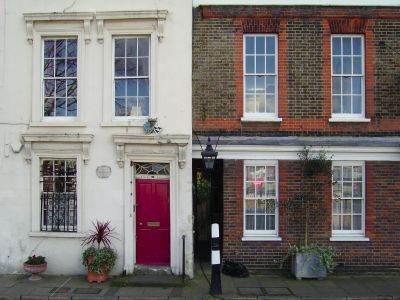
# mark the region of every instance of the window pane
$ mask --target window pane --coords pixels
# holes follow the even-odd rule
[[[270,183],[269,181],[267,184],[267,197],[275,197],[276,195],[276,187],[275,183]]]
[[[256,81],[256,93],[260,94],[264,94],[265,92],[265,76],[257,76],[255,77]]]
[[[246,100],[245,98],[246,106],[246,112],[255,112],[255,99],[254,94],[246,94]]]
[[[55,81],[53,80],[46,80],[43,82],[45,82],[44,86],[45,86],[44,92],[44,96],[47,97],[53,97],[55,93]]]
[[[67,42],[67,56],[71,58],[76,58],[78,56],[77,53],[77,39],[68,39]]]
[[[359,37],[354,37],[353,40],[353,55],[359,55],[363,54],[361,52],[361,38]]]
[[[254,224],[255,220],[254,219],[254,215],[246,215],[246,230],[254,230]]]
[[[246,180],[248,181],[255,180],[255,167],[253,166],[246,166]]]
[[[342,74],[342,70],[341,57],[333,57],[333,74]]]
[[[266,98],[266,112],[270,113],[274,113],[275,111],[275,96],[273,95],[267,95]]]
[[[67,96],[71,96],[76,97],[77,95],[77,80],[75,79],[71,79],[67,80]]]
[[[343,213],[348,214],[350,214],[352,212],[351,208],[352,202],[352,200],[342,200],[343,206]]]
[[[125,57],[125,39],[115,39],[115,57]]]
[[[251,213],[255,213],[255,201],[257,200],[246,200],[246,214]]]
[[[147,79],[139,79],[139,96],[149,96],[149,80]]]
[[[344,215],[343,218],[343,230],[350,230],[352,229],[351,226],[352,228],[351,223],[351,216],[349,215]]]
[[[332,51],[333,55],[340,55],[341,53],[341,38],[335,37],[333,38],[332,39]]]
[[[264,74],[265,72],[265,57],[263,56],[256,56],[256,73],[260,74]]]
[[[353,90],[352,93],[355,94],[361,94],[361,77],[352,77],[352,86]]]
[[[346,198],[351,198],[352,196],[352,183],[350,182],[344,182],[343,185],[343,197]]]
[[[334,230],[341,230],[340,217],[341,216],[336,215],[332,217],[333,229]]]
[[[44,101],[44,116],[54,116],[55,110],[55,99],[53,98],[45,98]]]
[[[67,76],[70,77],[76,77],[77,75],[77,59],[68,59],[67,62]]]
[[[268,166],[267,169],[267,180],[270,181],[275,181],[275,167],[273,166]]]
[[[337,199],[334,199],[333,202],[333,214],[340,214],[341,212],[341,201]]]
[[[267,197],[266,196],[266,184],[263,182],[257,182],[256,184],[255,182],[256,190],[256,197],[263,198]]]
[[[250,198],[254,198],[255,196],[255,184],[253,183],[246,183],[246,197]]]
[[[273,199],[267,199],[266,202],[266,213],[269,214],[275,214],[275,200]]]
[[[266,218],[266,224],[267,228],[265,229],[270,230],[275,230],[275,216],[273,215],[267,215]]]
[[[245,49],[246,54],[253,54],[255,53],[254,48],[255,38],[250,36],[246,36],[245,39],[246,46]]]
[[[361,215],[354,215],[353,218],[353,230],[360,230],[362,229],[361,222]]]
[[[56,96],[59,97],[65,97],[66,95],[66,80],[62,79],[63,80],[56,80]]]
[[[346,166],[344,167],[343,168],[343,181],[351,181],[352,179],[352,167],[350,166]]]
[[[256,37],[256,53],[259,54],[265,54],[265,38],[263,37]]]
[[[332,99],[332,112],[335,113],[341,113],[341,96],[333,96]]]
[[[66,54],[66,40],[56,40],[56,57],[59,58],[65,58]]]
[[[77,116],[77,102],[76,98],[68,98],[67,101],[67,116]]]
[[[346,37],[342,39],[343,43],[343,55],[350,55],[351,53],[351,39],[350,37]]]
[[[246,93],[254,93],[255,91],[255,77],[253,76],[247,76],[245,77]]]
[[[55,44],[54,40],[47,40],[45,41],[44,42],[44,58],[54,58],[55,50]]]
[[[269,54],[275,54],[275,37],[269,36],[270,37],[266,37],[266,53]]]
[[[353,197],[362,197],[362,186],[361,182],[354,182],[353,185]]]
[[[259,181],[265,181],[266,177],[266,170],[265,166],[257,166],[256,169],[256,180]]]
[[[341,112],[349,114],[351,113],[351,96],[343,96],[343,111]]]
[[[363,180],[362,179],[362,167],[360,166],[354,166],[353,168],[354,176],[354,180],[359,181]]]
[[[342,198],[342,183],[340,182],[336,182],[333,186],[333,197],[336,198]]]
[[[115,96],[118,97],[125,96],[126,94],[126,80],[121,80],[115,80]]]
[[[133,79],[128,79],[127,81],[126,79],[127,85],[127,96],[137,96],[138,94],[137,85],[137,81],[139,80]]]
[[[256,218],[256,230],[265,230],[265,215],[257,215]]]
[[[137,116],[141,115],[141,111],[139,111],[137,100],[137,97],[128,97],[127,100],[127,116]]]
[[[255,57],[253,56],[246,56],[246,73],[255,73]]]
[[[358,214],[360,214],[362,209],[362,200],[360,199],[354,199],[353,202],[353,213]]]
[[[137,39],[135,38],[130,38],[128,39],[127,40],[127,44],[126,48],[127,53],[127,57],[137,57]]]
[[[275,76],[265,76],[266,84],[266,93],[275,94]]]
[[[341,180],[341,167],[337,166],[336,166],[334,167],[333,168],[333,180],[336,181]]]
[[[352,68],[351,61],[351,57],[343,57],[343,74],[352,74]]]
[[[115,59],[115,76],[125,76],[125,59]]]
[[[275,57],[273,56],[267,56],[266,59],[266,73],[274,74],[275,72]]]
[[[149,114],[149,98],[147,97],[139,97],[138,100],[138,106],[139,116],[148,116]]]
[[[118,116],[125,116],[126,114],[126,110],[125,105],[126,107],[125,98],[116,98],[115,101],[115,115]]]
[[[260,93],[256,94],[256,112],[260,113],[264,113],[265,111],[265,94],[258,94]]]
[[[257,201],[256,199],[256,213],[259,214],[265,214],[266,208],[265,200],[258,199]]]
[[[56,77],[65,77],[65,59],[56,59],[55,74]]]
[[[137,62],[136,58],[127,58],[126,61],[126,68],[127,68],[126,72],[126,76],[137,76]]]
[[[45,59],[44,62],[44,77],[54,77],[54,60],[52,59]]]
[[[361,96],[353,96],[353,113],[357,114],[361,114]]]
[[[148,76],[149,74],[149,59],[147,58],[139,58],[138,61],[138,76]]]
[[[353,74],[361,75],[362,74],[362,70],[361,57],[353,57]]]
[[[138,56],[149,56],[149,38],[138,38]]]
[[[56,116],[66,116],[66,99],[64,98],[56,98]]]
[[[332,77],[332,93],[335,94],[341,94],[341,77],[334,76],[336,77]]]

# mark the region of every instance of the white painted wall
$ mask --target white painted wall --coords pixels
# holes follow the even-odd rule
[[[352,1],[344,0],[267,0],[269,1],[263,0],[193,0],[193,6],[196,7],[200,5],[269,5],[284,5],[282,6],[291,5],[308,5],[335,6],[400,6],[400,2],[397,0],[384,0],[380,1],[374,0],[350,0]]]
[[[193,275],[192,225],[191,122],[191,44],[192,2],[188,0],[148,0],[144,1],[118,0],[111,1],[107,0],[0,0],[0,273],[22,273],[22,263],[33,253],[47,257],[49,274],[79,274],[85,272],[81,264],[81,237],[70,238],[43,236],[44,237],[29,236],[32,230],[31,209],[32,202],[40,199],[31,199],[31,184],[32,172],[37,172],[24,158],[24,149],[18,153],[13,153],[10,144],[18,151],[21,134],[30,133],[50,134],[55,133],[93,134],[94,138],[90,148],[89,164],[83,166],[84,177],[82,181],[82,233],[91,229],[91,222],[97,220],[110,220],[120,238],[113,243],[118,252],[118,261],[114,270],[115,274],[122,273],[124,266],[124,254],[131,245],[126,245],[124,234],[134,222],[134,215],[127,221],[126,203],[130,203],[124,188],[131,178],[127,178],[126,174],[130,174],[128,161],[122,169],[117,164],[116,146],[111,135],[120,134],[144,135],[143,127],[102,127],[103,118],[102,105],[103,97],[104,49],[105,45],[97,41],[96,21],[91,23],[91,42],[85,46],[85,85],[78,88],[83,89],[83,96],[80,100],[85,113],[82,120],[83,127],[60,127],[32,126],[32,78],[37,75],[32,68],[33,62],[42,58],[33,56],[32,46],[27,41],[26,26],[23,13],[119,11],[158,10],[168,10],[168,15],[165,22],[164,39],[157,44],[156,85],[156,108],[159,125],[163,128],[162,134],[181,134],[189,136],[189,144],[186,149],[186,165],[182,168],[176,167],[176,172],[171,180],[176,183],[177,189],[171,202],[176,203],[177,213],[173,217],[178,219],[175,235],[172,240],[179,240],[182,234],[187,234],[186,273]],[[111,166],[112,175],[106,179],[101,179],[96,176],[96,168],[101,165]],[[176,258],[173,270],[180,273],[181,245],[174,245]],[[147,158],[151,159],[160,148],[156,144],[149,152]]]

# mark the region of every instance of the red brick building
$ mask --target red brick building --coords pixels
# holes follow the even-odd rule
[[[203,143],[208,135],[215,142],[221,134],[218,146],[218,167],[212,180],[213,190],[212,203],[200,204],[195,191],[195,215],[197,223],[210,221],[200,215],[205,206],[222,225],[223,245],[223,259],[234,259],[252,268],[273,269],[278,267],[290,244],[301,243],[304,237],[301,221],[303,217],[289,212],[285,209],[285,203],[305,187],[297,154],[305,146],[311,146],[313,150],[324,149],[332,156],[332,171],[335,183],[324,185],[318,196],[325,209],[323,215],[317,212],[311,215],[310,241],[333,246],[339,255],[334,260],[345,269],[377,269],[398,268],[400,264],[400,102],[400,7],[268,6],[226,6],[210,5],[194,7],[193,18],[193,128]],[[200,158],[200,148],[194,139],[194,157]],[[199,162],[194,161],[194,174],[199,170]]]

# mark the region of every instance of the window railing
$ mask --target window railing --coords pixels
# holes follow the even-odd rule
[[[41,231],[69,232],[77,232],[77,197],[76,192],[63,192],[59,193],[49,192],[42,192],[41,197]]]

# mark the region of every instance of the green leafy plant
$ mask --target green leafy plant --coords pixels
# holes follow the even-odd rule
[[[32,265],[38,265],[43,264],[47,261],[45,261],[45,258],[46,257],[33,255],[28,257],[27,261],[25,261],[25,264]]]
[[[110,227],[110,221],[104,222],[96,221],[96,223],[93,223],[94,229],[90,231],[89,235],[83,239],[82,246],[89,245],[91,246],[83,251],[82,256],[82,263],[88,271],[95,272],[99,274],[109,272],[115,265],[117,257],[116,251],[111,248],[111,238],[116,238],[113,232],[115,229]]]
[[[288,249],[288,257],[291,256],[298,254],[316,254],[318,258],[321,265],[325,266],[325,267],[329,273],[333,272],[334,267],[334,263],[333,260],[335,255],[336,255],[334,250],[333,248],[329,246],[328,247],[317,245],[319,244],[312,244],[310,245],[304,245],[300,246],[294,245],[290,245]]]

